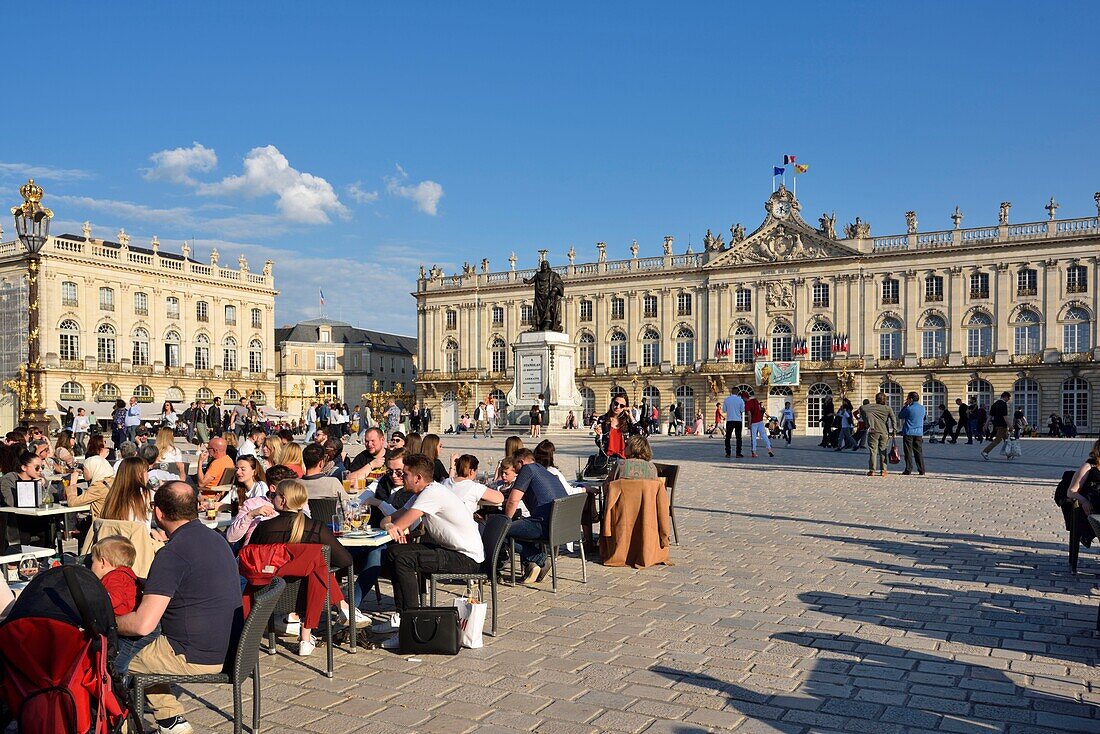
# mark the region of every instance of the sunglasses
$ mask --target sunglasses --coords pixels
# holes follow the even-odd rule
[[[626,408],[628,404],[624,403],[617,402],[613,404],[613,407],[620,408]]]
[[[402,469],[391,469],[387,471],[392,475],[395,476],[405,476],[405,471]]]

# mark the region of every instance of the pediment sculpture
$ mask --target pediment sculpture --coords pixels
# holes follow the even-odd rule
[[[790,283],[785,282],[771,281],[766,284],[765,291],[765,298],[767,307],[773,309],[794,309],[794,290]]]

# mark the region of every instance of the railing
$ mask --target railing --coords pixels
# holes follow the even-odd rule
[[[908,249],[908,235],[895,235],[893,236],[877,237],[873,238],[873,251],[877,252],[881,251],[902,250]]]
[[[62,305],[68,307],[79,307],[79,299],[62,298]]]
[[[965,230],[961,230],[961,238],[964,244],[996,240],[998,235],[998,230],[994,227],[989,228],[981,228]]]
[[[904,359],[878,359],[874,362],[877,369],[895,369],[903,367],[904,363]]]
[[[1064,352],[1060,354],[1062,363],[1077,363],[1092,361],[1092,352],[1074,352],[1068,353]]]
[[[487,283],[497,283],[508,282],[510,279],[508,272],[499,272],[497,273],[491,273],[487,275]]]
[[[970,290],[970,299],[989,299],[989,290]]]
[[[883,305],[897,305],[899,302],[899,298],[896,294],[892,296],[883,296],[881,301]]]
[[[946,367],[948,362],[947,357],[943,356],[937,357],[924,357],[920,358],[918,364],[922,367]]]
[[[84,360],[70,360],[62,359],[59,364],[61,370],[84,370]]]
[[[1042,361],[1042,354],[1034,353],[1032,354],[1017,354],[1011,355],[1010,360],[1011,364],[1018,365],[1039,365]]]
[[[1037,296],[1037,288],[1017,288],[1017,296],[1020,297]]]
[[[198,377],[214,377],[214,369],[195,369],[195,375]]]
[[[153,266],[153,256],[141,253],[129,252],[128,255],[128,262],[150,266]]]
[[[1077,284],[1068,284],[1066,289],[1068,293],[1086,293],[1088,289],[1087,288],[1087,284],[1081,283]]]
[[[938,232],[931,232],[918,234],[917,239],[918,247],[928,248],[937,247],[949,246],[953,243],[953,239],[951,231],[940,231]]]
[[[942,293],[929,293],[925,292],[925,302],[942,302],[944,298]]]
[[[1079,236],[1100,233],[1100,221],[1096,216],[1061,220],[1003,225],[995,227],[984,227],[917,233],[915,249],[924,249],[948,247],[957,241],[964,245],[998,242],[1050,239],[1056,237]],[[880,252],[910,249],[908,235],[891,235],[872,238],[874,252]]]
[[[240,275],[239,271],[219,269],[218,276],[223,279],[234,280],[240,280]]]
[[[649,258],[642,258],[635,261],[635,267],[639,270],[647,270],[664,269],[664,257],[651,257]]]
[[[964,364],[968,366],[977,366],[981,367],[986,366],[992,366],[994,363],[994,359],[992,355],[981,355],[977,356],[968,356],[964,357]]]
[[[829,308],[829,299],[815,299],[812,303],[812,308]]]

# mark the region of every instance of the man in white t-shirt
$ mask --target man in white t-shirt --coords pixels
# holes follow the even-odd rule
[[[262,427],[253,427],[250,431],[248,437],[242,442],[238,448],[237,453],[238,458],[251,455],[260,458],[260,453],[259,446],[263,444],[265,439],[266,435]]]
[[[725,455],[728,459],[731,455],[731,436],[736,435],[736,456],[742,459],[742,433],[745,408],[745,401],[738,393],[738,389],[733,387],[729,396],[724,400],[723,409],[725,416]]]
[[[126,434],[130,441],[135,441],[137,432],[141,422],[141,410],[136,397],[131,396],[125,415],[125,422]]]
[[[90,419],[86,414],[85,410],[82,406],[78,410],[74,420],[72,428],[74,436],[74,451],[84,454],[86,442],[90,427]]]
[[[477,524],[468,508],[454,492],[441,484],[433,482],[434,462],[421,453],[404,457],[404,487],[416,496],[409,506],[382,521],[381,526],[394,541],[387,548],[386,562],[390,569],[396,607],[399,614],[406,609],[419,607],[419,575],[437,572],[478,573],[484,558],[483,544]],[[425,534],[420,543],[407,543],[407,531],[417,520],[421,520]],[[396,632],[401,622],[391,617],[390,624],[375,626],[375,632]],[[395,636],[383,643],[384,647],[396,646]]]
[[[443,484],[454,492],[464,504],[472,515],[480,509],[480,502],[484,501],[492,504],[503,505],[504,497],[498,490],[492,489],[476,481],[476,477],[479,464],[478,459],[474,456],[467,453],[458,457],[455,461],[454,470],[455,478],[448,478],[444,480]]]

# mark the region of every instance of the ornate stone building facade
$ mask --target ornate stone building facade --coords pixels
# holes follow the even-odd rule
[[[276,329],[278,396],[279,407],[293,418],[303,418],[312,399],[337,399],[350,405],[363,404],[362,395],[375,390],[375,382],[379,392],[393,392],[399,389],[406,394],[412,394],[414,387],[416,342],[414,338],[358,328],[346,323],[321,317]]]
[[[690,417],[699,409],[710,424],[715,403],[734,385],[754,386],[753,362],[764,348],[770,360],[800,360],[800,386],[766,390],[770,412],[776,413],[787,399],[794,403],[799,431],[814,430],[824,397],[844,394],[856,402],[883,389],[896,408],[911,389],[933,408],[972,398],[988,406],[1001,391],[1010,391],[1033,424],[1045,424],[1049,414],[1069,415],[1085,430],[1100,431],[1100,341],[1097,330],[1099,218],[1057,219],[1058,204],[1051,198],[1044,221],[1012,225],[1006,201],[995,226],[962,228],[963,213],[955,208],[953,230],[921,232],[915,211],[906,213],[907,233],[873,238],[869,224],[857,218],[838,237],[834,216],[823,215],[815,228],[802,218],[800,201],[782,186],[766,202],[763,224],[748,235],[740,224],[731,227],[729,244],[707,231],[703,253],[672,254],[673,238],[665,237],[663,257],[638,258],[636,242],[628,260],[607,260],[605,244],[597,243],[598,262],[577,265],[571,248],[568,265],[557,267],[565,282],[565,329],[580,346],[577,380],[589,408],[604,412],[613,392],[664,406],[683,401]],[[490,392],[502,398],[512,383],[511,344],[526,325],[531,293],[521,282],[534,271],[516,271],[514,254],[510,271],[493,273],[466,265],[461,275],[445,276],[435,267],[418,281],[419,395],[444,418]]]
[[[58,404],[93,403],[98,417],[106,417],[111,401],[136,395],[141,402],[155,404],[154,413],[165,399],[182,403],[219,396],[234,401],[243,395],[272,406],[275,392],[274,298],[276,294],[271,260],[255,273],[242,256],[233,269],[222,266],[214,249],[207,264],[193,259],[186,243],[180,253],[163,252],[155,236],[147,247],[131,246],[130,237],[120,230],[115,242],[94,238],[87,222],[81,235],[50,236],[43,248],[39,282],[40,333],[45,406],[52,411]],[[27,268],[24,249],[17,241],[0,242],[0,370],[6,379],[26,360],[27,298]]]

